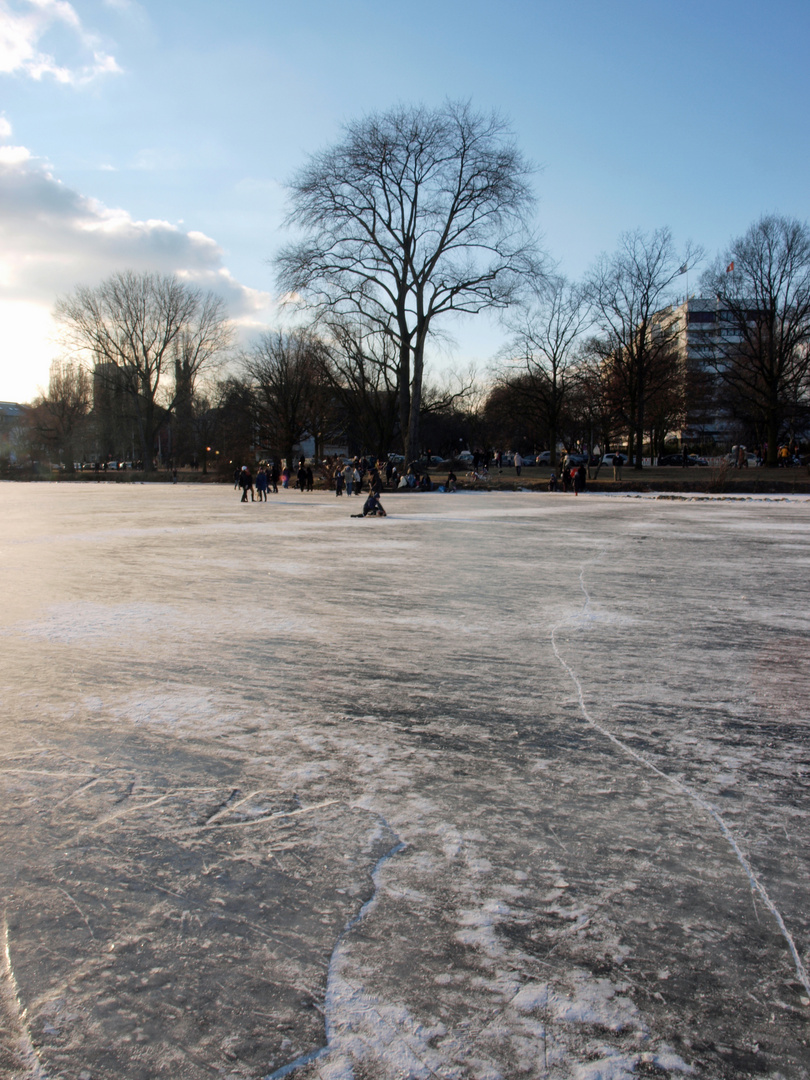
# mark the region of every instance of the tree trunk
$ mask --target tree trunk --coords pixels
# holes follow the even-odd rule
[[[410,387],[410,408],[407,440],[406,465],[419,457],[419,438],[423,369],[423,347],[421,341],[414,350],[413,357],[413,375]]]
[[[404,343],[400,348],[400,354],[398,396],[398,404],[400,428],[400,436],[402,441],[403,453],[406,464],[409,460],[410,411],[410,347]]]
[[[140,410],[137,411],[137,422],[140,445],[141,445],[142,467],[144,472],[148,472],[153,471],[152,450],[148,440],[149,433],[143,417]]]
[[[767,414],[767,467],[776,467],[778,459],[779,404],[775,394],[770,392],[768,401]]]
[[[643,455],[644,417],[644,390],[643,367],[639,364],[636,412],[635,447],[635,462],[634,469],[640,471],[643,467],[642,459]]]

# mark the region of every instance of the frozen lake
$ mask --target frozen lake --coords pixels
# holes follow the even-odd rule
[[[2,484],[0,491],[2,709],[0,1075],[18,1080],[189,1080],[198,1078],[328,1080],[689,1077],[797,1079],[810,1077],[810,709],[810,499],[685,500],[516,493],[384,496],[388,519],[353,521],[361,500],[291,491],[243,506],[230,486]]]

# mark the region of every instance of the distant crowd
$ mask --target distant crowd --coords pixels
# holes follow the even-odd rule
[[[430,475],[427,465],[421,460],[415,460],[401,470],[393,459],[382,460],[358,455],[351,459],[344,459],[334,455],[323,460],[321,470],[328,489],[334,490],[336,497],[369,495],[378,498],[383,490],[430,492],[436,490],[451,492],[457,491],[458,478],[450,463],[446,479],[440,484]],[[234,471],[234,488],[241,491],[241,502],[255,501],[266,502],[268,494],[289,489],[310,492],[314,490],[314,475],[312,467],[302,456],[295,467],[280,466],[274,461],[259,463],[254,476],[250,466],[244,465]],[[500,472],[507,463],[515,468],[516,477],[520,477],[525,464],[535,464],[534,458],[525,459],[518,453],[505,455],[500,452],[464,451],[458,459],[471,466],[464,479],[474,482],[488,479],[490,465]],[[588,477],[581,456],[565,454],[562,459],[558,475],[552,470],[548,485],[549,490],[579,493],[585,490]],[[613,456],[614,475],[620,478],[624,459],[618,454]],[[432,458],[428,451],[426,457],[428,464]],[[538,465],[548,463],[537,458]]]
[[[324,459],[319,468],[328,489],[334,491],[336,497],[370,495],[378,498],[383,490],[452,492],[457,490],[458,479],[450,462],[446,479],[440,483],[430,475],[427,466],[445,464],[444,459],[434,458],[428,450],[424,457],[400,468],[391,457],[385,460],[359,455],[349,459],[333,455]],[[302,456],[293,468],[271,460],[257,465],[255,474],[246,464],[234,472],[234,488],[241,491],[241,501],[267,501],[268,494],[288,489],[311,492],[315,489],[313,467]],[[579,494],[587,489],[589,464],[611,468],[614,480],[619,481],[628,458],[618,452],[593,457],[585,449],[562,453],[558,468],[552,468],[548,481],[548,491]],[[477,450],[460,452],[455,460],[469,467],[463,478],[473,486],[488,479],[491,471],[512,468],[519,479],[526,465],[550,465],[550,453],[546,451],[525,457],[518,452],[510,453]],[[763,464],[768,447],[758,447],[752,452],[741,446],[734,446],[725,460],[736,469]],[[708,465],[708,461],[689,453],[685,445],[682,451],[658,459],[658,465]],[[784,468],[801,462],[801,448],[796,442],[779,447],[778,464]]]

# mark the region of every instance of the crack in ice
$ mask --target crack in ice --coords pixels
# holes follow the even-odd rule
[[[8,922],[4,916],[2,931],[2,952],[0,956],[0,996],[9,1026],[15,1030],[19,1060],[27,1071],[19,1080],[47,1080],[46,1075],[30,1037],[26,1020],[26,1010],[21,1005],[17,981],[11,964]]]
[[[642,753],[629,746],[591,715],[586,705],[582,683],[574,670],[562,656],[558,647],[556,637],[558,630],[567,624],[592,620],[591,597],[585,584],[584,576],[587,567],[599,561],[607,552],[604,548],[600,553],[583,563],[579,575],[579,583],[586,600],[580,612],[561,620],[552,627],[550,639],[555,656],[574,684],[580,711],[586,722],[614,744],[621,752],[637,761],[676,789],[713,818],[747,876],[754,901],[755,911],[757,894],[775,920],[792,956],[797,977],[810,997],[810,978],[800,956],[794,940],[780,912],[770,897],[765,887],[760,881],[720,812],[709,802],[687,784],[660,769]]]
[[[399,840],[378,859],[371,874],[374,889],[371,896],[354,916],[350,918],[338,936],[329,961],[323,1014],[325,1022],[326,1044],[297,1058],[264,1077],[263,1080],[280,1080],[302,1067],[328,1055],[334,1048],[337,1038],[334,1022],[332,1018],[336,1003],[335,983],[336,979],[336,966],[340,949],[345,938],[350,932],[368,913],[376,902],[379,894],[378,876],[383,866],[392,858],[406,848],[406,843]],[[393,832],[384,818],[380,818],[386,828]]]

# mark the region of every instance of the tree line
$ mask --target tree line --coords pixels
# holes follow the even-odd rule
[[[645,441],[653,452],[688,421],[697,432],[720,413],[751,441],[766,443],[769,464],[775,463],[779,439],[807,431],[810,382],[810,231],[804,222],[772,214],[755,223],[703,272],[699,290],[715,304],[715,328],[704,356],[686,355],[674,300],[681,280],[703,260],[703,251],[692,243],[678,250],[668,229],[623,234],[614,253],[602,256],[581,282],[568,282],[542,252],[533,228],[532,171],[503,119],[452,101],[438,108],[402,107],[347,124],[341,141],[310,159],[289,184],[291,240],[274,260],[278,286],[294,314],[294,328],[268,332],[237,354],[223,301],[176,278],[122,271],[95,288],[81,287],[57,303],[56,312],[67,347],[33,413],[41,447],[59,448],[68,468],[91,436],[98,453],[139,458],[146,470],[159,460],[209,464],[257,456],[290,458],[305,435],[315,439],[316,456],[331,444],[381,456],[399,448],[409,462],[427,446],[443,454],[472,444],[522,450],[580,443],[622,446],[640,469]],[[500,312],[508,338],[486,381],[459,374],[439,385],[425,372],[429,347],[457,315]]]

